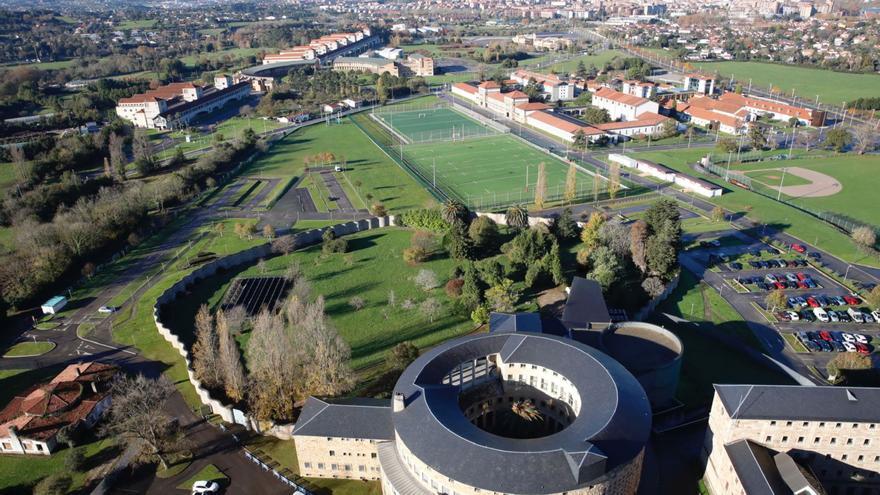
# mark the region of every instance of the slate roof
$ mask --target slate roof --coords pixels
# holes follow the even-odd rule
[[[405,396],[405,409],[390,413],[394,429],[400,440],[413,455],[442,475],[471,486],[502,493],[556,493],[573,490],[600,482],[608,471],[630,461],[642,451],[650,434],[651,414],[645,392],[636,380],[623,366],[599,351],[569,339],[527,332],[482,334],[448,341],[426,352],[404,371],[393,392]],[[463,362],[496,354],[502,361],[528,363],[545,367],[566,377],[580,394],[582,407],[576,419],[565,429],[549,436],[527,439],[514,439],[491,434],[470,423],[461,411],[458,401],[459,387],[441,383],[448,371]]]
[[[748,440],[740,440],[725,445],[724,447],[736,472],[745,493],[752,495],[789,495],[793,492],[787,486],[777,470],[773,457],[775,453],[760,445]]]
[[[359,398],[329,401],[313,397],[309,397],[294,427],[293,436],[308,436],[389,440],[393,439],[393,432],[390,419],[390,400]]]
[[[823,386],[809,387],[785,385],[725,385],[715,384],[715,390],[729,416],[739,419],[794,419],[804,421],[875,422],[880,422],[880,388],[860,387],[843,387]]]
[[[574,277],[564,309],[562,319],[563,324],[568,328],[581,329],[589,328],[589,323],[610,323],[611,319],[604,298],[601,287],[596,281],[580,277]]]
[[[515,314],[492,312],[489,319],[490,332],[495,332],[499,333],[506,332],[515,332],[520,331],[542,333],[542,321],[539,313],[513,313]]]

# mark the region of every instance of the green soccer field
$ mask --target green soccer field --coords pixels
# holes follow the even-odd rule
[[[544,163],[546,171],[546,200],[549,205],[560,200],[564,193],[568,164],[529,146],[510,135],[500,135],[492,137],[467,140],[460,142],[441,142],[406,146],[404,154],[408,161],[419,168],[423,176],[430,182],[436,177],[437,186],[472,207],[482,207],[515,204],[532,204],[539,163]],[[593,192],[593,176],[578,170],[577,177],[577,197],[583,199],[591,196]],[[600,184],[600,192],[605,190],[604,184]]]
[[[448,108],[438,107],[440,108],[431,108],[395,111],[377,113],[374,115],[412,143],[431,142],[441,140],[449,140],[454,138],[495,135],[499,133],[458,112]]]

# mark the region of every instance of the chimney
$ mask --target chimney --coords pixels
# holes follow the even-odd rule
[[[405,398],[404,393],[398,392],[393,395],[393,412],[400,412],[404,410],[405,406]]]

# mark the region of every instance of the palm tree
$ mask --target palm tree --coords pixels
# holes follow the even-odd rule
[[[445,221],[450,224],[459,221],[463,221],[467,218],[468,210],[464,204],[454,199],[449,199],[442,204],[442,216]]]
[[[505,219],[508,226],[516,228],[528,228],[528,213],[525,207],[521,205],[515,205],[508,208],[505,215]]]

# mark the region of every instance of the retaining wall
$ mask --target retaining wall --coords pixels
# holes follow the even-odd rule
[[[271,248],[271,243],[265,243],[206,263],[178,281],[159,296],[153,308],[153,317],[157,330],[178,352],[186,362],[188,378],[195,389],[201,402],[228,423],[235,423],[233,406],[212,397],[210,393],[195,376],[189,350],[180,338],[164,325],[161,318],[161,307],[173,301],[191,285],[202,279],[212,276],[220,270],[230,268],[247,263],[254,263],[258,260],[276,255]],[[325,230],[332,229],[338,237],[372,229],[395,225],[395,216],[385,217],[376,217],[344,223],[320,229],[314,229],[293,235],[296,249],[320,243]],[[284,438],[289,438],[289,428],[273,427],[266,432]],[[248,416],[249,427],[257,429],[257,422]]]

